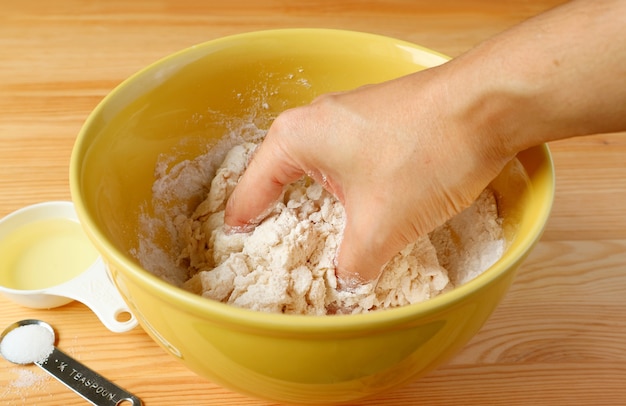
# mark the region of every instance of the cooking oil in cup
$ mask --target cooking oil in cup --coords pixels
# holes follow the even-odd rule
[[[65,305],[74,300],[81,302],[91,309],[108,329],[115,332],[125,332],[135,327],[138,323],[111,279],[103,259],[84,233],[80,224],[72,202],[45,202],[25,207],[0,219],[0,294],[22,306],[39,309],[50,309]]]
[[[23,290],[43,289],[60,284],[69,280],[83,272],[98,258],[98,252],[90,243],[78,222],[64,218],[47,218],[24,224],[15,230],[0,241],[0,274],[3,280],[1,284],[9,288]]]

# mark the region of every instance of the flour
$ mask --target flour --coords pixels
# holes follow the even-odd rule
[[[186,160],[173,164],[177,157],[175,152],[160,155],[154,173],[155,179],[152,189],[152,199],[143,206],[139,218],[139,237],[137,246],[129,251],[143,267],[162,279],[177,286],[181,286],[188,278],[188,270],[177,263],[177,258],[185,243],[179,237],[179,224],[186,220],[206,196],[208,189],[218,167],[222,162],[227,152],[234,146],[246,142],[260,142],[265,133],[249,120],[241,121],[227,124],[233,128],[213,146],[208,153],[202,154],[191,160]]]
[[[363,285],[352,291],[338,289],[333,260],[341,241],[345,220],[344,209],[334,196],[310,179],[305,178],[287,187],[264,221],[250,233],[226,233],[224,229],[224,206],[242,174],[255,147],[264,139],[265,131],[258,129],[258,117],[254,115],[227,123],[228,132],[206,152],[193,159],[178,161],[175,150],[162,155],[156,164],[152,199],[145,204],[139,219],[139,242],[131,252],[144,268],[168,282],[210,299],[249,309],[268,312],[315,315],[342,313],[360,313],[401,306],[425,301],[471,280],[488,268],[501,257],[506,247],[495,195],[487,188],[472,206],[442,226],[406,247],[390,261],[377,281]]]
[[[485,190],[471,207],[432,233],[407,246],[388,263],[377,281],[363,285],[352,291],[338,290],[333,261],[341,241],[345,220],[345,212],[340,202],[317,183],[305,178],[289,186],[261,224],[250,233],[226,233],[224,227],[224,209],[226,202],[244,171],[255,148],[255,143],[243,142],[230,149],[219,167],[211,178],[191,161],[185,164],[191,176],[168,176],[169,181],[193,184],[212,178],[206,197],[189,216],[178,215],[172,223],[179,241],[176,268],[185,271],[186,280],[181,284],[184,288],[208,298],[236,306],[260,311],[295,314],[322,315],[338,313],[359,313],[401,306],[425,301],[472,279],[496,262],[504,252],[505,242],[493,191]]]
[[[439,263],[448,270],[452,285],[461,285],[473,279],[496,262],[502,255],[506,247],[506,242],[504,237],[495,197],[493,193],[488,190],[482,193],[473,205],[438,228],[430,234],[430,239],[436,249]]]

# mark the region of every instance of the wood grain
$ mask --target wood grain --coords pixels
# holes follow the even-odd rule
[[[28,0],[15,2],[3,1],[0,16],[0,217],[30,203],[49,200],[69,200],[68,169],[73,142],[88,114],[112,88],[139,69],[172,52],[224,35],[263,29],[291,27],[324,27],[366,31],[397,37],[455,56],[494,34],[555,5],[561,1],[489,0],[452,1],[448,0],[342,1],[330,0],[278,1],[231,0],[227,2],[186,0],[134,1]],[[477,336],[453,359],[429,375],[409,385],[359,405],[626,405],[626,239],[626,133],[563,140],[551,145],[557,171],[557,194],[553,212],[541,242],[523,265],[509,294]],[[53,310],[27,310],[0,297],[0,326],[25,318],[44,318],[58,329],[60,348],[143,399],[146,405],[234,405],[277,406],[271,402],[252,399],[231,392],[193,374],[157,346],[140,328],[124,335],[109,333],[86,307],[76,302]],[[6,405],[79,405],[85,402],[34,367],[18,367],[0,359],[0,400]]]

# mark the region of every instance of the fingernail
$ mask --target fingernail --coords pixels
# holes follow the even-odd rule
[[[357,273],[348,277],[337,277],[338,290],[350,292],[355,292],[361,287],[367,284]]]
[[[340,276],[338,264],[338,255],[333,260],[333,264],[335,268],[335,274],[337,278],[337,289],[341,291],[354,292],[361,286],[362,286],[366,283],[361,276],[357,273],[347,273],[347,276]]]
[[[224,233],[227,235],[237,234],[248,233],[252,232],[255,228],[256,224],[247,223],[242,225],[236,226],[231,226],[227,224],[224,224]]]

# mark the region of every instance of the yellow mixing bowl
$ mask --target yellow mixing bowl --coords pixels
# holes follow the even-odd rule
[[[307,103],[320,94],[382,81],[445,62],[448,58],[407,42],[363,33],[313,29],[291,29],[250,33],[214,40],[169,56],[134,75],[110,93],[90,115],[78,137],[71,160],[71,190],[79,218],[96,247],[108,264],[113,280],[146,332],[159,344],[195,372],[219,384],[245,394],[287,403],[320,404],[348,402],[402,385],[432,370],[462,347],[478,331],[505,294],[517,268],[540,237],[553,201],[554,183],[552,162],[547,146],[533,148],[518,155],[529,176],[527,182],[519,182],[509,167],[493,184],[499,193],[510,245],[503,258],[475,280],[424,303],[362,315],[324,317],[266,314],[233,307],[191,294],[160,279],[143,269],[129,252],[137,245],[140,207],[150,201],[156,161],[162,153],[175,150],[178,161],[205,153],[207,144],[225,134],[236,120],[255,120],[263,128],[283,109]]]

